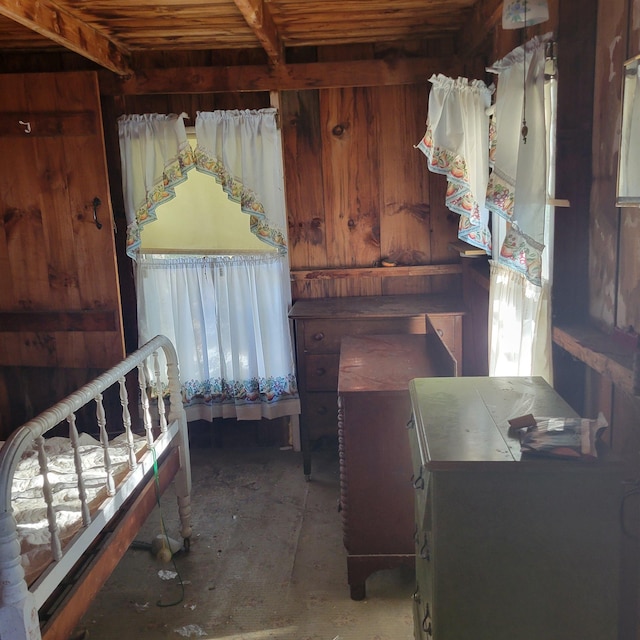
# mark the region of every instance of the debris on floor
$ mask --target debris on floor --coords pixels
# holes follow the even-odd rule
[[[208,635],[199,625],[191,624],[174,630],[174,631],[184,637],[190,638],[191,637],[199,637]]]
[[[171,580],[176,578],[178,574],[174,571],[165,570],[161,570],[158,572],[158,576],[163,580]]]

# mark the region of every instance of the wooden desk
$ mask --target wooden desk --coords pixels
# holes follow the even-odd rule
[[[394,335],[347,337],[342,339],[338,387],[338,431],[340,466],[340,500],[351,598],[359,600],[365,597],[365,581],[372,572],[402,564],[414,566],[414,517],[413,492],[410,480],[411,464],[407,427],[411,413],[408,385],[411,378],[440,375],[450,375],[456,365],[436,335],[422,335]]]
[[[302,412],[300,418],[300,438],[305,476],[309,479],[311,471],[311,442],[327,436],[335,439],[337,432],[337,391],[340,344],[343,337],[349,335],[392,334],[424,334],[434,330],[457,361],[458,375],[462,375],[462,322],[465,311],[460,297],[441,294],[329,298],[296,300],[288,316],[294,321],[295,332],[297,376]]]
[[[416,528],[416,590],[414,600],[415,640],[538,640],[542,638],[579,638],[583,640],[618,640],[619,614],[619,580],[621,539],[620,510],[623,490],[621,466],[616,462],[521,458],[519,441],[508,437],[508,419],[528,412],[537,417],[575,417],[575,413],[542,378],[416,378],[409,385],[416,427],[408,429],[414,473]]]

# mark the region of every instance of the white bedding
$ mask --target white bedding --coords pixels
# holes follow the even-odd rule
[[[48,526],[46,505],[42,492],[42,477],[40,473],[37,450],[35,448],[25,452],[15,473],[12,488],[12,505],[21,546],[22,562],[28,585],[51,561],[50,542],[51,538]],[[63,547],[82,525],[81,509],[73,451],[67,438],[55,437],[44,440],[48,461],[48,477],[51,485],[60,540]],[[102,443],[87,434],[80,434],[79,441],[86,495],[92,514],[107,496]],[[110,441],[109,455],[116,484],[128,471],[128,452],[124,434]],[[146,446],[146,438],[134,435],[134,448],[138,459]]]

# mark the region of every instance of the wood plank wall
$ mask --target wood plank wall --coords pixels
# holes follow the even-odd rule
[[[640,5],[635,0],[599,0],[595,58],[595,82],[592,149],[593,155],[593,178],[589,214],[589,316],[607,332],[615,328],[640,330],[640,211],[636,208],[616,208],[615,193],[621,120],[622,71],[625,60],[640,53]],[[640,398],[623,391],[606,378],[587,368],[586,374],[587,402],[592,412],[603,409],[612,427],[612,445],[624,460],[629,480],[637,483],[640,476]],[[640,606],[638,599],[638,540],[626,538],[627,551],[634,561],[625,572],[626,607],[637,614],[627,616],[628,638],[640,638],[640,626],[636,618]],[[627,505],[626,513],[636,515],[627,523],[635,532],[640,531],[639,502],[633,498]]]
[[[444,208],[445,180],[428,172],[424,155],[413,147],[423,135],[427,108],[427,85],[394,87],[333,89],[316,91],[286,92],[281,103],[289,225],[291,270],[367,267],[379,267],[383,258],[401,265],[431,265],[457,261],[458,257],[447,248],[456,237],[457,217]],[[426,292],[460,285],[449,277],[414,276],[386,278],[370,277],[312,279],[293,283],[293,298]]]
[[[447,248],[456,237],[457,218],[444,207],[445,180],[428,172],[424,155],[414,148],[424,133],[427,112],[428,82],[420,85],[326,89],[283,92],[280,100],[289,227],[290,261],[293,273],[292,294],[294,299],[338,296],[428,292],[460,288],[460,276],[431,276],[414,274],[403,277],[387,277],[388,271],[355,272],[351,278],[346,270],[357,267],[379,268],[383,259],[402,265],[426,265],[458,262],[458,256]],[[372,58],[375,52],[368,45],[348,48],[336,47],[320,52],[319,61],[327,62],[346,58]],[[324,270],[301,278],[294,277],[298,270]],[[340,272],[331,278],[331,268]],[[438,50],[438,55],[446,55],[447,51]]]
[[[596,40],[596,59],[593,145],[593,171],[589,223],[589,316],[607,332],[615,328],[640,330],[640,217],[638,208],[617,208],[615,204],[618,151],[620,143],[622,75],[624,61],[640,52],[638,24],[640,17],[640,6],[631,0],[600,0],[598,7],[598,26]],[[600,399],[613,426],[613,447],[624,455],[630,477],[640,477],[640,434],[637,427],[640,422],[640,398],[629,395],[595,372],[587,370],[587,383],[595,396]]]

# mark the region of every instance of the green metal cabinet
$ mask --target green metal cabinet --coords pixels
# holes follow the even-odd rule
[[[549,639],[618,640],[620,544],[621,540],[620,511],[623,490],[621,465],[611,460],[522,459],[519,441],[508,436],[508,419],[531,412],[536,417],[575,417],[575,413],[542,378],[419,378],[409,383],[414,422],[408,432],[412,452],[416,515],[416,590],[414,596],[415,640],[532,640]]]

